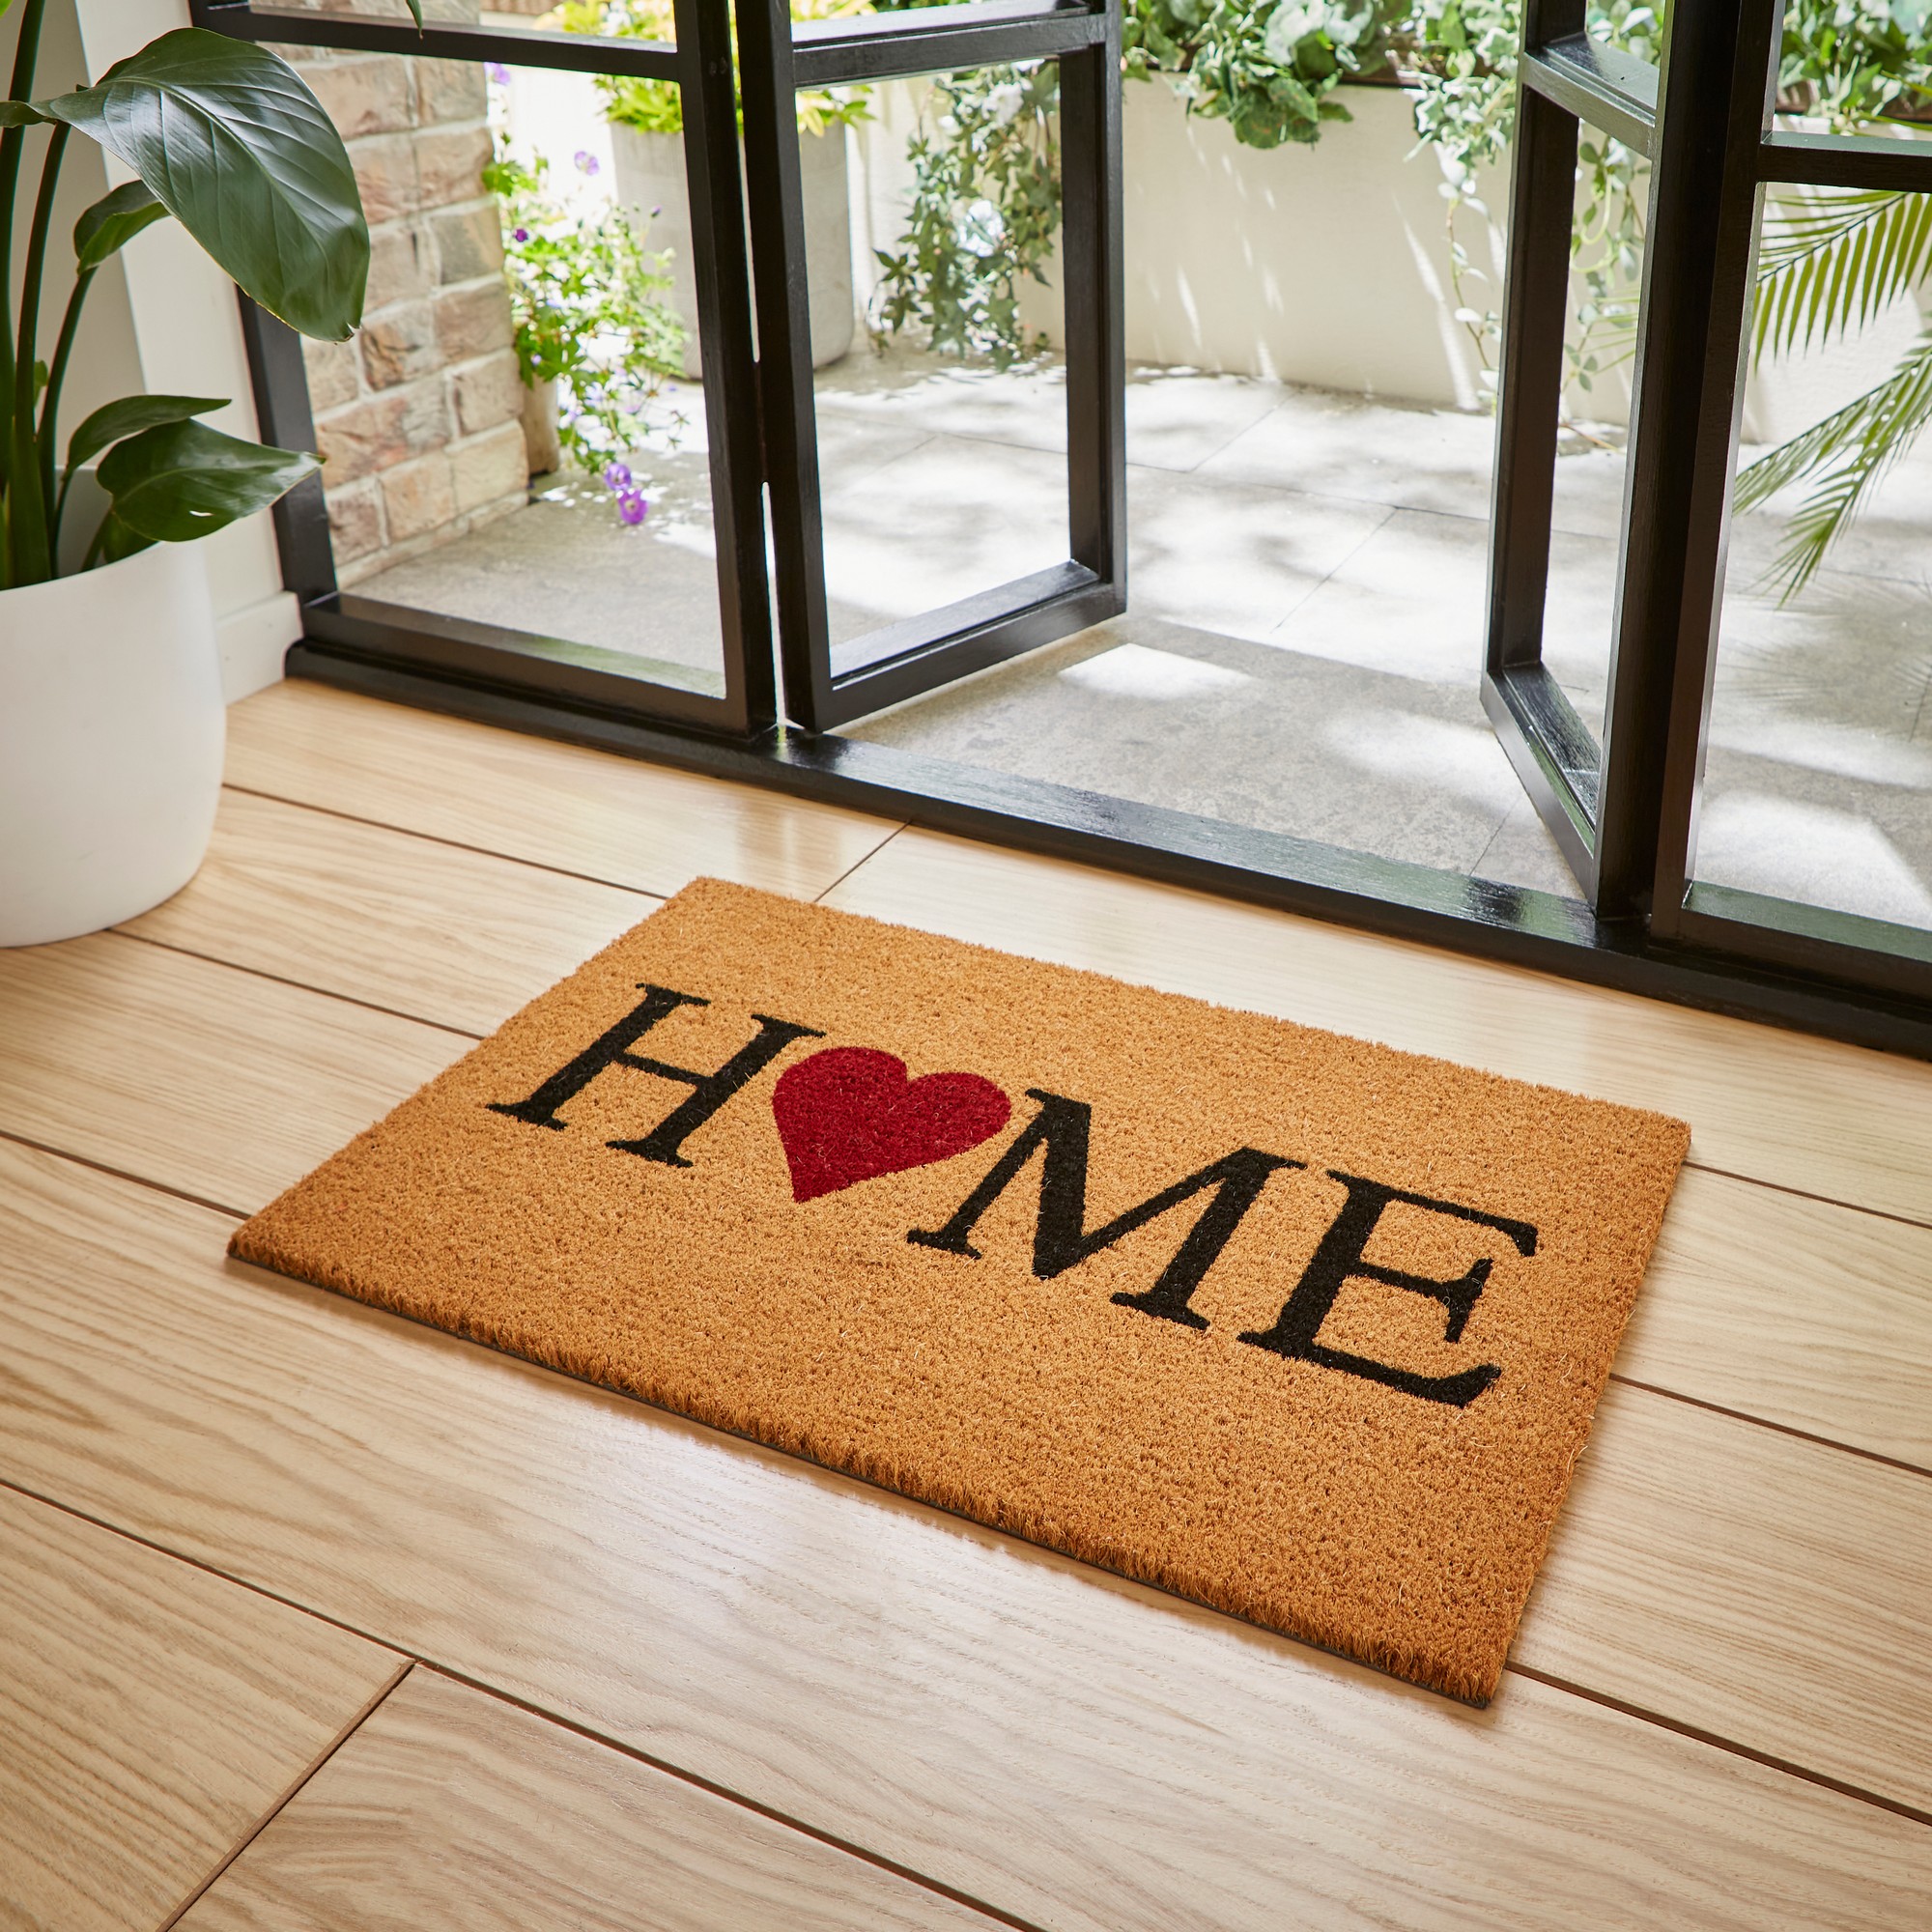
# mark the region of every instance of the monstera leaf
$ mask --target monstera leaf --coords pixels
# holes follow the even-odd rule
[[[181,542],[192,540],[267,507],[321,466],[314,456],[258,444],[231,437],[191,419],[159,424],[120,440],[100,462],[96,476],[112,500],[109,523],[149,541]],[[121,540],[111,528],[106,534],[110,547]]]
[[[247,294],[305,335],[332,341],[346,340],[360,320],[369,258],[369,239],[351,165],[340,137],[310,90],[287,64],[265,48],[204,30],[188,28],[169,32],[113,69],[95,86],[33,103],[35,113],[87,134],[122,160]]]

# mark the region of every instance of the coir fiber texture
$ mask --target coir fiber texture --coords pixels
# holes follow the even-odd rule
[[[1689,1143],[1680,1122],[704,880],[569,977],[238,1232],[234,1254],[636,1395],[1475,1701],[1492,1694]]]

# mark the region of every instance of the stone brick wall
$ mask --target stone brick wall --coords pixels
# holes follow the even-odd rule
[[[423,58],[287,49],[346,139],[370,226],[373,252],[363,327],[349,344],[304,346],[339,581],[346,585],[508,513],[525,501],[527,469],[497,203],[483,189],[479,172],[490,157],[483,70],[471,64]]]

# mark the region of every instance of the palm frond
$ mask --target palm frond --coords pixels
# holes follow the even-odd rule
[[[1932,329],[1928,329],[1903,357],[1890,376],[1816,425],[1745,469],[1736,479],[1735,499],[1739,510],[1753,510],[1777,491],[1805,478],[1819,479],[1789,524],[1788,540],[1768,576],[1780,588],[1779,603],[1787,603],[1804,589],[1822,562],[1827,552],[1891,466],[1932,421]]]
[[[1769,203],[1759,259],[1754,324],[1754,353],[1760,359],[1861,327],[1932,273],[1932,194],[1858,190],[1789,197]]]

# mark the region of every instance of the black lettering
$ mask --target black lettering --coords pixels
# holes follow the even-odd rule
[[[535,1125],[561,1131],[568,1124],[556,1112],[607,1068],[620,1065],[691,1086],[693,1094],[643,1138],[610,1141],[609,1146],[655,1162],[682,1168],[692,1165],[680,1152],[681,1144],[797,1038],[824,1037],[818,1030],[754,1013],[760,1029],[751,1041],[711,1074],[670,1065],[629,1051],[636,1041],[680,1006],[709,1006],[708,1000],[650,984],[640,985],[647,998],[558,1071],[543,1082],[527,1099],[517,1103],[486,1103],[491,1110]]]
[[[1113,1301],[1200,1330],[1208,1323],[1189,1306],[1190,1297],[1275,1170],[1305,1165],[1253,1149],[1238,1149],[1089,1233],[1085,1228],[1091,1113],[1087,1104],[1038,1090],[1026,1090],[1039,1104],[1038,1112],[942,1229],[910,1231],[908,1241],[979,1260],[980,1252],[969,1239],[976,1223],[1041,1149],[1043,1153],[1033,1264],[1037,1279],[1052,1279],[1199,1193],[1211,1188],[1215,1193],[1152,1288],[1141,1293],[1115,1293]]]
[[[1291,1358],[1305,1360],[1373,1380],[1423,1399],[1463,1407],[1492,1385],[1501,1372],[1497,1364],[1485,1364],[1455,1374],[1432,1378],[1321,1345],[1317,1338],[1344,1285],[1350,1279],[1366,1279],[1432,1297],[1446,1309],[1445,1341],[1458,1342],[1492,1269],[1490,1258],[1478,1259],[1464,1275],[1449,1281],[1425,1278],[1365,1261],[1365,1249],[1389,1205],[1400,1203],[1494,1229],[1508,1236],[1522,1256],[1534,1255],[1538,1232],[1532,1225],[1334,1171],[1328,1176],[1346,1185],[1350,1198],[1325,1234],[1272,1329],[1244,1332],[1237,1339]]]

